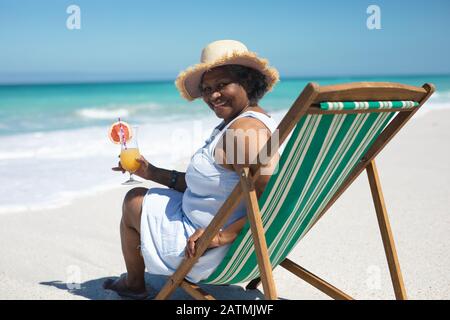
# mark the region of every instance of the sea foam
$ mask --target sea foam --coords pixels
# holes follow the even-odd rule
[[[112,104],[104,106],[97,107],[83,108],[81,110],[75,111],[77,115],[83,118],[89,119],[104,120],[114,120],[119,117],[124,118],[128,117],[139,112],[154,110],[159,109],[160,105],[156,103],[150,102],[148,103],[126,104]]]

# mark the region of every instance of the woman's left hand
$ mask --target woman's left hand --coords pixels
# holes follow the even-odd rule
[[[191,235],[187,241],[186,250],[185,249],[185,254],[188,258],[192,258],[195,254],[196,250],[196,241],[202,236],[205,231],[205,229],[201,228],[199,229],[198,229]],[[218,235],[216,235],[211,242],[208,247],[208,248],[217,247],[220,245],[218,239]]]

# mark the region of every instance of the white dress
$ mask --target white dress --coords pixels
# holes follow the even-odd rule
[[[184,254],[187,240],[198,228],[206,228],[240,179],[236,172],[226,169],[215,163],[213,153],[217,143],[224,132],[236,119],[244,117],[252,117],[260,120],[273,132],[277,125],[271,117],[259,112],[247,111],[238,116],[225,126],[221,123],[212,133],[203,145],[192,157],[185,176],[187,187],[184,193],[169,188],[153,188],[149,189],[143,200],[141,222],[141,250],[147,271],[152,274],[167,275],[172,275],[184,258]],[[226,245],[209,249],[203,254],[187,276],[188,280],[196,283],[209,277],[220,263],[231,245]],[[226,223],[223,228],[246,215],[245,206],[242,201],[239,206]]]

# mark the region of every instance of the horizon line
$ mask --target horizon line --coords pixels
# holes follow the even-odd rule
[[[119,84],[128,84],[151,83],[165,83],[174,82],[176,78],[169,78],[161,77],[161,79],[118,79],[106,80],[102,79],[86,80],[74,80],[38,81],[34,81],[2,82],[0,79],[0,86],[24,86],[69,85],[74,85]],[[348,78],[362,78],[366,77],[370,78],[379,77],[421,77],[425,76],[442,77],[450,76],[450,73],[427,73],[395,74],[391,74],[365,74],[331,75],[333,74],[328,75],[290,76],[280,77],[280,81],[289,80],[327,79]]]

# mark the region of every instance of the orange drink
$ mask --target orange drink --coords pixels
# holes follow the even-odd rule
[[[121,151],[120,156],[120,162],[122,167],[126,170],[132,173],[139,169],[140,165],[141,164],[134,159],[138,158],[140,156],[139,149],[137,148],[130,148],[124,149],[124,147]]]

